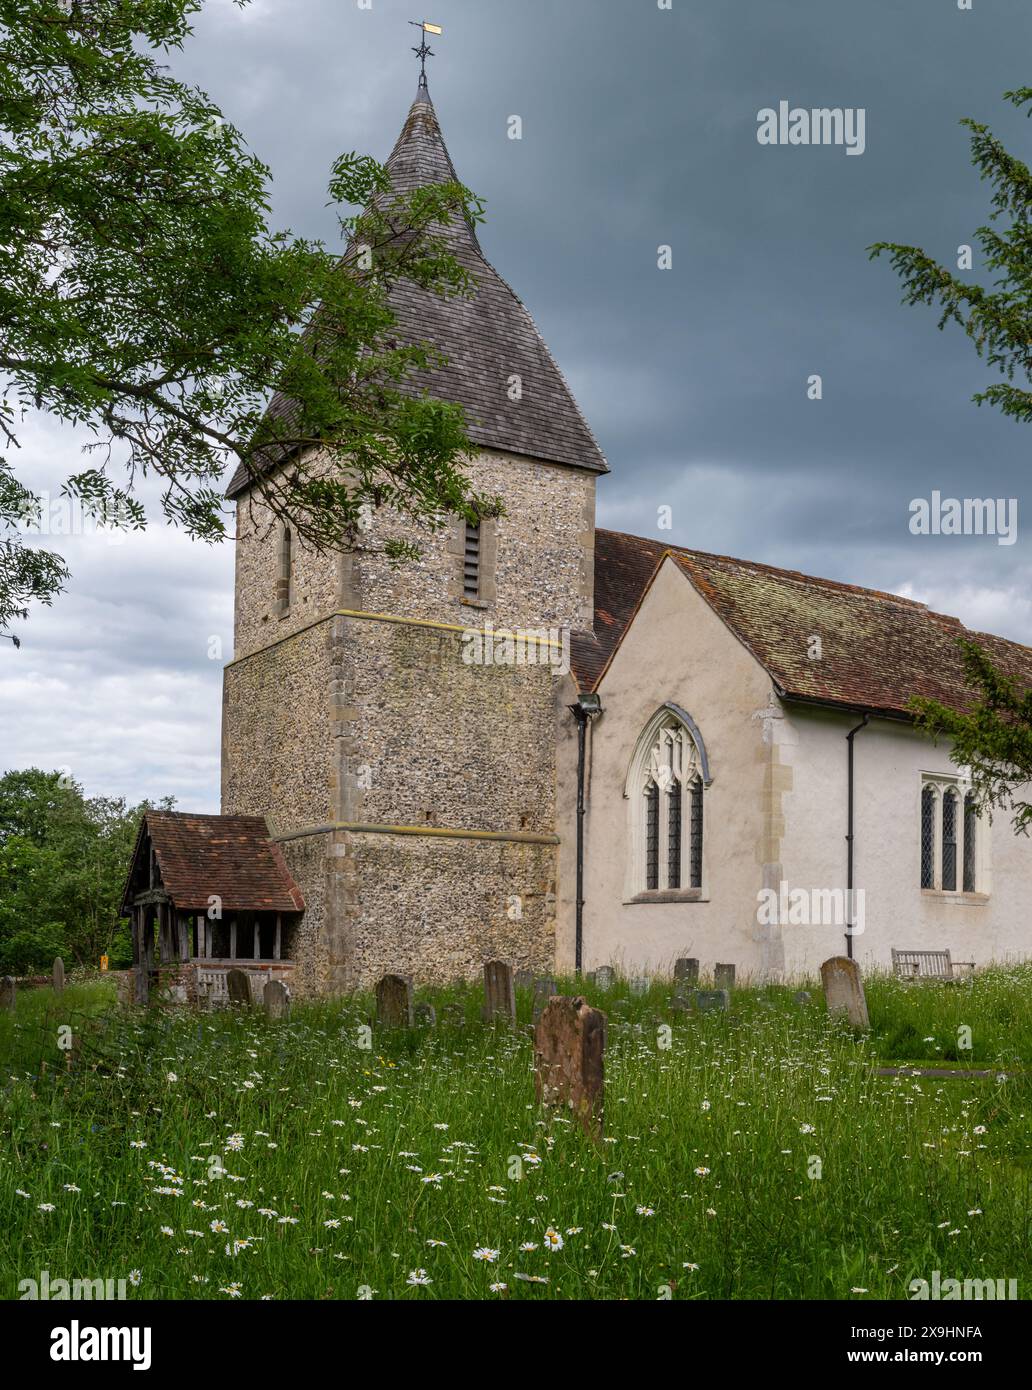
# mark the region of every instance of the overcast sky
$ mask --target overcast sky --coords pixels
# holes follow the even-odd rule
[[[1032,9],[1026,0],[879,0],[672,0],[668,10],[649,0],[437,0],[424,17],[445,25],[429,65],[431,93],[460,178],[487,201],[484,252],[534,313],[613,469],[599,484],[599,524],[909,595],[980,628],[1032,643],[1029,545],[1022,525],[1014,546],[986,537],[911,536],[910,501],[932,495],[1016,498],[1024,522],[1030,432],[969,399],[991,377],[958,329],[937,333],[932,310],[903,307],[890,265],[868,260],[865,248],[879,238],[915,243],[951,264],[987,216],[987,190],[971,166],[964,115],[989,123],[1022,159],[1032,159],[1032,127],[1001,95],[1032,80]],[[74,574],[67,593],[21,628],[22,650],[0,647],[0,764],[68,768],[93,795],[177,796],[181,809],[218,810],[221,669],[232,647],[232,548],[209,549],[155,524],[142,539],[58,538]],[[386,158],[415,92],[413,6],[391,0],[254,0],[243,12],[227,0],[208,0],[175,70],[206,89],[272,170],[276,223],[332,242],[337,227],[324,190],[333,158],[349,148]],[[780,103],[865,110],[865,149],[760,145],[756,113]],[[27,425],[17,460],[30,486],[54,489],[78,460],[76,437],[44,419]],[[824,398],[808,400],[807,378],[820,374]],[[673,531],[656,529],[662,506],[673,508]],[[509,116],[522,117],[522,140],[507,138]],[[672,269],[657,268],[658,246],[671,247]]]

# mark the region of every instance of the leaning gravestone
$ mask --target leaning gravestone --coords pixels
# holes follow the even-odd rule
[[[432,1028],[436,1026],[436,1011],[433,1004],[426,1002],[420,1002],[415,1005],[414,1010],[414,1015],[415,1021],[419,1026]]]
[[[714,969],[714,982],[716,989],[730,990],[734,988],[735,982],[735,965],[716,963]]]
[[[597,1139],[602,1137],[604,1090],[604,1054],[606,1042],[606,1016],[600,1010],[590,1007],[582,996],[574,997],[553,997],[545,1008],[535,1030],[535,1091],[539,1104],[570,1110],[586,1132]]]
[[[281,981],[273,979],[267,982],[263,991],[263,1000],[266,1016],[272,1020],[289,1019],[290,1013],[290,994],[286,985]]]
[[[551,997],[559,994],[559,988],[557,983],[553,978],[543,977],[534,979],[533,1020],[535,1024],[539,1021],[541,1016]]]
[[[252,1002],[252,996],[250,979],[246,971],[234,968],[227,972],[226,981],[228,998],[230,1003],[250,1006]]]
[[[16,1006],[16,983],[13,976],[3,976],[0,980],[0,1011],[13,1011]]]
[[[866,1030],[870,1027],[867,1007],[860,970],[856,961],[845,957],[837,956],[826,960],[820,968],[828,1013],[845,1013],[851,1026],[857,1029]]]
[[[386,975],[378,981],[376,988],[377,1022],[385,1027],[414,1027],[414,1014],[411,978],[397,975]]]
[[[701,1013],[712,1011],[727,1011],[729,1007],[729,991],[725,988],[705,991],[694,991],[694,1002],[696,1010]]]
[[[513,971],[508,963],[500,961],[489,961],[483,966],[485,996],[483,1010],[483,1020],[490,1023],[499,1017],[510,1023],[516,1019]]]
[[[58,957],[53,961],[53,972],[52,976],[53,984],[53,989],[56,994],[63,992],[65,981],[65,970],[62,958]]]
[[[604,965],[598,967],[594,973],[594,983],[598,989],[605,991],[611,990],[615,982],[615,969],[610,965]]]
[[[699,961],[695,958],[680,958],[675,962],[674,973],[674,982],[694,985],[698,983],[699,969]]]

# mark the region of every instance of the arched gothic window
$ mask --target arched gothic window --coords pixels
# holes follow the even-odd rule
[[[920,807],[920,887],[925,890],[986,894],[989,890],[988,840],[983,843],[980,818],[974,793],[961,779],[943,774],[924,774],[922,781]]]
[[[676,706],[666,705],[650,720],[637,745],[624,791],[630,803],[631,857],[631,894],[703,889],[704,805],[709,773],[702,737],[690,717]]]

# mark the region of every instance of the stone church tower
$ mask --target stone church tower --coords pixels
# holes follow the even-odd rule
[[[477,453],[467,471],[478,490],[502,497],[506,514],[475,529],[457,520],[446,533],[418,536],[423,558],[393,569],[383,557],[384,538],[414,534],[399,517],[380,514],[354,554],[316,555],[294,542],[251,495],[246,474],[233,477],[228,493],[237,505],[235,652],[224,679],[222,813],[263,815],[305,897],[306,911],[285,951],[295,962],[295,987],[302,993],[345,990],[392,971],[431,981],[474,975],[493,956],[540,970],[554,967],[558,882],[557,750],[568,687],[547,664],[475,664],[468,661],[470,629],[557,629],[563,636],[592,629],[595,479],[608,467],[528,311],[484,258],[474,230],[463,222],[448,229],[453,252],[476,278],[474,297],[445,300],[404,284],[392,296],[401,336],[435,343],[448,363],[412,385],[463,405]],[[399,191],[457,178],[423,81],[387,165]]]

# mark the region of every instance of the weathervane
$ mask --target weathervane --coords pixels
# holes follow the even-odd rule
[[[433,50],[427,45],[426,34],[440,35],[444,32],[441,26],[425,21],[408,21],[412,25],[421,29],[421,43],[419,47],[413,47],[412,51],[420,58],[421,66],[419,84],[422,88],[427,86],[425,64],[426,56],[435,56]]]

